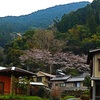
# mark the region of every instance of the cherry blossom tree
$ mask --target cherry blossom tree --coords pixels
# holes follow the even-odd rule
[[[21,63],[24,64],[25,64],[26,60],[28,62],[33,62],[38,63],[42,62],[44,65],[44,69],[46,65],[48,68],[49,66],[49,72],[52,73],[54,68],[54,66],[58,66],[58,65],[62,66],[61,69],[72,68],[76,68],[81,71],[89,70],[89,68],[86,64],[86,60],[87,56],[85,55],[80,56],[78,55],[74,55],[74,54],[70,52],[70,53],[57,52],[53,54],[49,51],[48,50],[40,49],[42,50],[38,49],[30,49],[32,50],[28,50],[24,51],[25,54],[21,56],[20,57]]]

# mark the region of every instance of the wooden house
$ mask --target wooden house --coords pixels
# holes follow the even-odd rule
[[[65,82],[67,82],[65,81],[71,77],[71,75],[67,75],[63,76],[59,75],[55,75],[57,76],[51,79],[52,87],[52,88],[56,88],[56,87],[60,88],[61,91],[65,90],[66,84]]]
[[[91,100],[100,100],[100,49],[97,49],[89,51],[87,60],[87,64],[90,64],[91,74]]]
[[[56,76],[54,75],[40,71],[39,72],[38,71],[36,75],[38,76],[33,77],[34,82],[42,82],[46,87],[50,88],[51,86],[51,84],[50,79]]]
[[[27,76],[29,78],[34,75],[36,74],[34,73],[20,68],[14,67],[8,67],[10,68],[5,68],[0,70],[0,94],[13,94],[13,77],[19,78],[21,76]]]
[[[51,79],[52,85],[52,87],[59,87],[61,91],[70,90],[75,90],[73,91],[82,90],[86,90],[87,88],[88,87],[84,86],[84,81],[86,76],[90,74],[88,73],[84,73],[80,75],[79,76],[73,77],[70,75],[58,75],[55,77]]]
[[[74,78],[70,78],[65,82],[66,84],[66,90],[75,90],[73,91],[82,90],[86,90],[87,88],[88,87],[84,86],[84,82],[85,78],[83,77],[72,77]]]

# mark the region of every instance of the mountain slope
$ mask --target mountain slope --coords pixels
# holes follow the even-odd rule
[[[51,24],[53,23],[53,19],[55,19],[57,17],[59,20],[63,14],[67,14],[72,11],[74,11],[80,8],[84,7],[88,4],[90,3],[88,2],[77,2],[79,3],[74,3],[62,5],[57,6],[42,10],[35,12],[32,13],[32,14],[20,16],[18,17],[13,16],[3,17],[0,18],[0,33],[4,33],[19,32],[24,31],[31,28],[46,28]]]
[[[63,15],[61,20],[59,21],[57,20],[55,24],[58,30],[58,31],[62,32],[66,32],[73,27],[78,24],[79,25],[87,25],[89,28],[91,33],[96,33],[96,30],[95,30],[98,25],[100,25],[100,0],[94,0],[91,4],[86,6],[86,7],[76,10],[78,11],[72,12],[69,14],[67,14]]]
[[[65,14],[63,15],[61,20],[55,20],[55,26],[59,32],[61,34],[58,34],[58,38],[64,37],[63,34],[66,35],[64,34],[65,32],[67,36],[66,37],[66,46],[64,51],[72,51],[77,54],[77,53],[80,54],[78,53],[83,53],[87,54],[89,50],[94,49],[100,48],[100,0],[94,0],[92,3],[83,8],[79,9],[76,11],[72,12],[68,14]]]

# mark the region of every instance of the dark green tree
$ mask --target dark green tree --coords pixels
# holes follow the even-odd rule
[[[89,90],[91,82],[90,76],[86,76],[84,81],[84,85],[88,87]]]

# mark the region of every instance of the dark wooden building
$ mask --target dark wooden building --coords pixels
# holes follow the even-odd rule
[[[8,67],[10,68],[1,69],[0,72],[0,94],[13,94],[13,77],[15,77],[19,79],[20,76],[24,77],[23,76],[29,77],[28,78],[28,79],[32,76],[36,74],[34,73],[20,68],[14,67]]]

